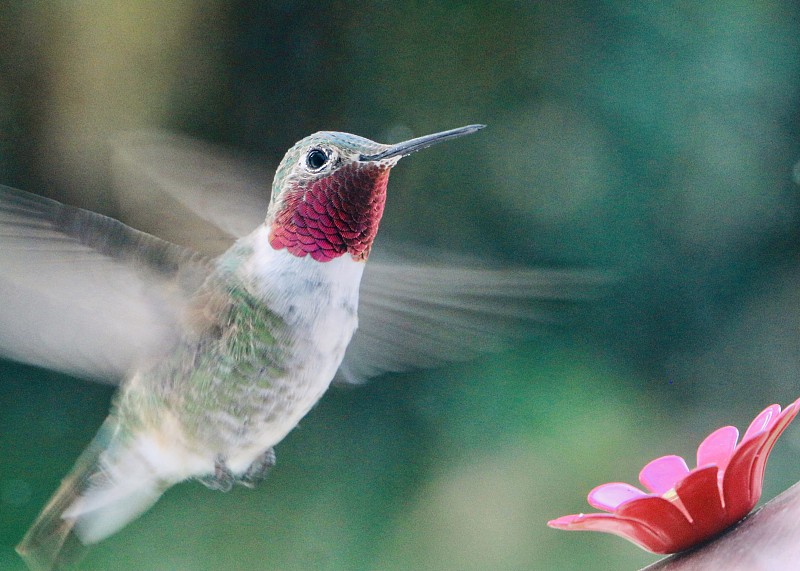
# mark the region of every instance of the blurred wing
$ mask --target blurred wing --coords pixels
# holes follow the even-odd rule
[[[336,382],[359,383],[386,372],[397,372],[437,366],[447,362],[467,360],[483,353],[500,351],[538,327],[563,317],[564,303],[592,296],[605,280],[601,275],[580,271],[528,269],[485,269],[407,264],[389,264],[370,261],[366,266],[361,285],[359,307],[359,326],[348,348],[336,378]]]
[[[246,235],[263,222],[269,202],[271,174],[265,169],[213,145],[162,131],[124,133],[113,141],[112,168],[123,216],[148,232],[208,254],[216,255],[227,249],[235,239]]]
[[[179,332],[179,315],[188,296],[207,275],[209,264],[204,257],[129,227],[110,218],[0,185],[0,355],[16,360],[106,382],[117,382],[137,360],[156,355],[170,347]]]

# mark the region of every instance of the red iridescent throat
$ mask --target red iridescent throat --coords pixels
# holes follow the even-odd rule
[[[309,255],[317,261],[327,262],[348,252],[355,260],[366,260],[377,231],[384,209],[390,168],[376,164],[360,165],[355,163],[341,168],[329,176],[316,180],[306,188],[298,188],[288,192],[281,209],[274,218],[269,235],[270,245],[276,249],[286,248],[292,254],[299,257]]]

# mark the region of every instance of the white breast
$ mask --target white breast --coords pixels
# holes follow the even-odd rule
[[[327,262],[318,262],[307,256],[301,258],[282,250],[274,250],[267,242],[268,229],[263,226],[241,241],[254,253],[236,270],[275,313],[282,316],[293,336],[292,349],[285,364],[286,376],[275,382],[284,389],[275,398],[283,398],[290,402],[290,413],[281,415],[279,419],[264,426],[254,445],[231,452],[227,465],[236,473],[243,471],[266,449],[276,444],[290,431],[324,394],[338,368],[357,325],[358,290],[364,266],[364,262],[356,262],[348,254]]]

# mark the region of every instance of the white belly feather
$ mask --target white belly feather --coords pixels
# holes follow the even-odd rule
[[[365,264],[345,255],[328,262],[317,262],[309,256],[300,258],[290,254],[285,250],[274,250],[267,244],[267,227],[261,227],[245,239],[254,250],[254,254],[241,268],[242,274],[263,288],[262,293],[272,311],[284,318],[295,339],[285,366],[286,376],[276,381],[286,387],[292,403],[290,409],[269,424],[265,424],[252,445],[231,451],[227,461],[229,468],[235,473],[243,472],[265,450],[281,441],[311,409],[326,391],[342,360],[348,344],[357,326],[358,289]]]

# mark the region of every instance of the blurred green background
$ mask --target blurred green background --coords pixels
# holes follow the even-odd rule
[[[607,268],[620,278],[607,296],[545,335],[531,335],[515,351],[424,373],[386,376],[360,388],[332,390],[277,450],[278,466],[259,489],[216,494],[193,482],[173,487],[149,513],[90,552],[82,568],[97,570],[451,570],[634,569],[657,559],[614,537],[549,530],[547,519],[588,510],[584,493],[601,482],[635,481],[639,468],[654,457],[675,452],[691,459],[702,436],[724,423],[744,427],[766,404],[791,402],[800,392],[800,197],[792,173],[800,154],[800,9],[795,2],[630,2],[361,3],[156,1],[136,2],[4,2],[0,15],[0,182],[118,216],[107,143],[120,131],[157,126],[225,145],[271,167],[295,141],[316,130],[343,130],[387,142],[476,122],[489,124],[480,134],[415,156],[396,169],[377,247],[389,240],[474,254],[509,264]],[[12,549],[103,420],[114,389],[3,361],[0,371],[0,569],[24,569]],[[800,478],[800,428],[788,430],[770,460],[764,498],[769,498]]]

